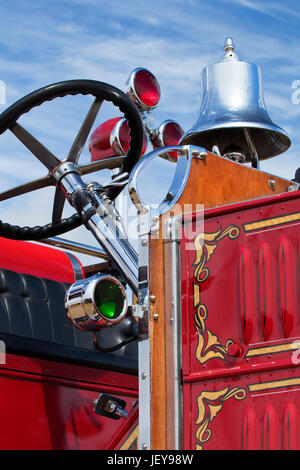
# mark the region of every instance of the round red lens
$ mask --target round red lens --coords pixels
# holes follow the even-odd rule
[[[184,132],[180,125],[175,122],[170,122],[165,125],[163,132],[162,139],[165,146],[178,145],[180,138],[183,136]]]
[[[134,87],[136,94],[138,98],[145,106],[150,107],[155,107],[158,103],[160,99],[160,88],[158,82],[153,74],[145,69],[141,69],[136,72],[134,79]]]

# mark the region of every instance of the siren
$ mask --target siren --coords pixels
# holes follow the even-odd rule
[[[106,274],[97,274],[89,278],[78,281],[71,285],[65,296],[65,306],[67,314],[73,325],[82,330],[89,331],[98,331],[106,327],[112,326],[120,322],[125,316],[127,312],[128,306],[127,298],[125,289],[121,283],[115,278]]]
[[[158,129],[150,133],[150,138],[154,149],[167,146],[174,146],[179,145],[180,140],[184,134],[184,131],[180,125],[176,121],[172,120],[165,120],[159,127]],[[171,161],[177,161],[177,152],[163,153],[163,157]]]

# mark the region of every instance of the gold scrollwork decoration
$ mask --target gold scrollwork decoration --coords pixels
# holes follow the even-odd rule
[[[219,241],[227,236],[231,239],[234,239],[238,237],[240,233],[240,229],[234,225],[230,225],[222,232],[222,227],[217,231],[213,233],[200,233],[195,237],[194,242],[196,253],[196,257],[195,261],[193,265],[195,266],[194,275],[195,279],[200,283],[206,280],[209,274],[208,268],[205,268],[206,263],[209,261],[215,250]]]
[[[194,241],[196,253],[194,277],[197,282],[194,282],[194,307],[196,308],[195,315],[195,326],[198,336],[198,344],[196,350],[196,359],[202,364],[213,358],[218,358],[224,360],[228,352],[229,345],[234,343],[232,339],[227,339],[225,346],[220,343],[217,336],[207,329],[205,322],[207,318],[207,307],[201,301],[200,284],[208,278],[209,271],[205,264],[209,261],[215,250],[219,241],[227,236],[231,239],[237,238],[240,233],[240,229],[234,225],[230,225],[224,230],[220,229],[213,233],[201,233],[195,237]]]
[[[196,450],[203,450],[203,445],[210,440],[212,433],[211,429],[209,429],[209,425],[221,410],[225,401],[233,397],[237,400],[242,400],[246,397],[247,393],[245,389],[236,387],[231,390],[227,387],[218,391],[204,391],[197,397],[198,413],[198,417],[195,424],[198,425],[195,436],[196,438]]]
[[[220,343],[217,336],[212,333],[206,328],[205,321],[207,317],[207,310],[205,305],[200,304],[197,309],[195,315],[195,326],[198,336],[198,344],[196,350],[196,357],[198,361],[202,364],[213,358],[218,358],[224,360],[228,352],[229,345],[235,342],[231,339],[227,339],[225,346]]]

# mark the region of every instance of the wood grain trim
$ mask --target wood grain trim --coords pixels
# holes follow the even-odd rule
[[[159,239],[151,239],[150,246],[150,264],[149,275],[150,295],[155,295],[155,304],[150,305],[150,353],[151,357],[150,361],[151,379],[151,450],[157,450],[167,449],[167,412],[166,408],[167,396],[166,371],[166,347],[165,324],[165,316],[164,307],[165,303],[164,282],[165,275],[164,270],[164,245],[160,235]],[[154,310],[158,315],[158,319],[154,320],[153,316]]]
[[[193,158],[191,164],[191,169],[187,185],[179,199],[177,204],[204,204],[206,209],[229,204],[282,193],[286,192],[290,186],[296,185],[295,183],[261,171],[229,160],[207,152],[207,156],[202,159]],[[274,189],[270,188],[269,181],[271,180],[275,182]]]

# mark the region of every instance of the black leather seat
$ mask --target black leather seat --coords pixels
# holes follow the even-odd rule
[[[0,339],[5,341],[7,352],[57,360],[64,362],[84,363],[88,365],[124,371],[131,373],[137,373],[137,341],[132,342],[113,353],[103,353],[96,350],[93,341],[93,334],[79,330],[73,326],[66,316],[64,305],[64,296],[69,285],[48,279],[44,279],[31,275],[18,273],[4,269],[0,269]],[[132,334],[134,319],[125,319],[121,324],[104,330],[98,335],[100,343],[104,342],[106,347],[113,346],[123,341]]]

